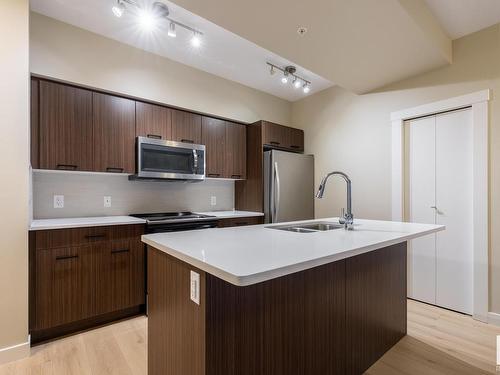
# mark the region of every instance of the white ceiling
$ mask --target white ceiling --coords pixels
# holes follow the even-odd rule
[[[283,85],[278,75],[270,76],[266,62],[268,61],[279,66],[292,65],[297,66],[297,74],[312,82],[310,95],[333,85],[333,83],[287,60],[176,5],[167,1],[163,1],[170,8],[170,17],[198,29],[204,33],[202,46],[198,49],[191,47],[189,41],[192,34],[177,27],[177,38],[167,37],[166,24],[149,34],[140,31],[133,16],[129,12],[120,19],[113,16],[110,8],[115,4],[115,0],[31,0],[31,9],[36,12],[145,50],[168,58],[213,74],[274,95],[290,101],[298,100],[305,96],[301,89],[295,89],[291,84]]]
[[[427,4],[442,26],[450,38],[456,39],[500,22],[500,0],[425,0]]]

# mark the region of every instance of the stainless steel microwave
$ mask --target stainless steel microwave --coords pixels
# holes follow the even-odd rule
[[[144,137],[137,137],[136,148],[136,174],[129,178],[133,180],[138,179],[164,179],[168,180],[201,181],[205,179],[205,146],[196,144],[169,141]]]

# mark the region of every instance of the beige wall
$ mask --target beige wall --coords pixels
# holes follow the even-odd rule
[[[28,333],[27,276],[28,251],[27,246],[29,166],[28,159],[28,95],[29,91],[28,22],[29,12],[27,0],[0,1],[0,70],[4,73],[0,83],[0,125],[2,133],[0,140],[0,167],[1,173],[0,204],[3,214],[0,219],[0,349],[27,342]],[[7,359],[9,354],[0,352],[0,362]]]
[[[498,25],[454,41],[454,53],[452,65],[401,82],[373,93],[357,96],[336,86],[292,104],[292,124],[305,130],[307,152],[313,152],[316,156],[316,185],[325,172],[336,169],[347,172],[353,179],[353,209],[356,217],[390,219],[391,211],[390,191],[391,173],[391,133],[390,112],[489,88],[493,91],[493,99],[490,103],[490,214],[491,218],[490,285],[490,310],[500,314],[500,100],[498,96],[500,89],[500,26]],[[336,181],[334,187],[329,187],[325,199],[316,203],[317,215],[321,217],[337,214],[344,205],[345,195],[341,181]]]
[[[126,94],[242,121],[251,122],[263,119],[285,124],[290,122],[291,104],[287,101],[201,71],[159,56],[115,41],[35,13],[31,13],[30,54],[31,72],[64,80]]]

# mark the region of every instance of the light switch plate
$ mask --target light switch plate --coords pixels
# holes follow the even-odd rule
[[[215,206],[217,204],[217,200],[216,196],[211,196],[211,198],[210,202],[211,206]]]
[[[190,297],[193,302],[199,305],[200,303],[200,275],[197,273],[191,270],[190,275]]]
[[[110,208],[111,206],[111,196],[104,196],[104,207],[106,208]]]
[[[64,195],[54,195],[53,198],[53,204],[54,208],[64,208]]]

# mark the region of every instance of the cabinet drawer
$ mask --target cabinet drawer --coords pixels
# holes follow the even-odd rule
[[[263,222],[263,216],[260,216],[256,217],[247,217],[233,218],[223,219],[219,220],[218,225],[219,228],[229,227],[244,226],[262,224]]]
[[[75,246],[92,243],[119,239],[128,238],[132,238],[140,236],[144,231],[144,226],[141,224],[133,225],[106,226],[100,227],[78,228],[65,229],[45,230],[35,232],[35,248],[40,249],[57,248],[62,247]]]

